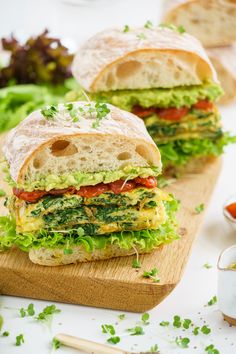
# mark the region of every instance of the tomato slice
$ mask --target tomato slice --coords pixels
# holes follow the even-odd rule
[[[45,191],[39,191],[27,192],[22,189],[19,189],[14,187],[13,190],[13,194],[19,198],[20,199],[24,200],[28,202],[36,202],[41,198],[47,194],[47,192]]]
[[[69,188],[61,189],[53,189],[48,192],[48,194],[53,195],[61,195],[66,193],[73,194],[75,193],[76,189],[73,187],[67,187]]]
[[[156,109],[153,107],[147,108],[143,108],[140,106],[134,106],[132,110],[132,113],[140,117],[141,118],[145,118],[156,112]]]
[[[226,209],[232,217],[236,219],[236,203],[232,203],[230,204],[224,208],[226,208]]]
[[[194,107],[192,108],[203,110],[212,110],[213,108],[213,103],[207,100],[201,100],[192,106]]]
[[[106,184],[101,183],[94,186],[85,186],[80,188],[76,193],[81,196],[84,197],[89,198],[93,197],[98,196],[103,193],[109,190],[109,186]]]
[[[135,182],[138,184],[140,184],[146,187],[147,188],[155,188],[157,185],[157,181],[155,177],[151,176],[150,177],[144,178],[139,177],[135,178]]]
[[[162,119],[172,121],[177,121],[181,120],[181,118],[187,115],[189,111],[189,108],[185,107],[181,107],[183,108],[172,108],[160,109],[156,109],[156,114]]]
[[[116,194],[120,194],[119,193],[128,191],[134,189],[136,184],[135,183],[135,182],[131,180],[129,181],[120,180],[110,183],[109,184],[110,189]]]

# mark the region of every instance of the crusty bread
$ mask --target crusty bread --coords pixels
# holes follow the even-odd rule
[[[184,85],[190,85],[201,84],[204,80],[209,79],[217,81],[216,73],[199,41],[195,38],[185,33],[180,34],[178,31],[167,28],[158,27],[153,29],[143,28],[129,29],[127,33],[119,29],[109,29],[97,34],[86,42],[81,48],[75,57],[73,64],[73,74],[83,88],[90,92],[94,92],[125,89],[146,89],[154,87],[161,87],[166,88]]]
[[[220,100],[220,103],[226,104],[236,99],[236,45],[231,45],[233,46],[228,46],[208,49],[208,54],[216,70],[223,89],[225,93]]]
[[[89,114],[88,109],[87,102],[77,102],[72,104],[78,111],[79,122],[73,122],[73,121],[64,105],[58,105],[58,114],[52,119],[46,119],[39,110],[34,112],[14,129],[9,134],[3,147],[3,151],[6,159],[9,163],[11,176],[16,183],[21,184],[26,180],[35,181],[39,175],[47,175],[52,173],[59,175],[75,171],[86,172],[93,172],[114,170],[121,169],[126,165],[144,167],[157,166],[161,166],[160,154],[158,149],[146,130],[145,126],[142,120],[130,113],[121,110],[111,105],[107,105],[111,112],[101,120],[97,128],[93,128],[94,117]],[[83,113],[79,112],[79,108],[83,108]]]
[[[166,2],[166,6],[164,9],[164,14],[162,22],[175,24],[177,26],[182,25],[186,30],[188,32],[200,40],[205,47],[212,47],[216,46],[229,45],[236,41],[235,21],[236,19],[236,0],[170,0]]]
[[[89,253],[81,246],[75,246],[71,248],[74,253],[66,255],[64,253],[64,249],[60,248],[50,249],[46,248],[36,249],[31,249],[29,252],[29,257],[32,262],[38,264],[46,266],[56,266],[63,265],[80,262],[86,262],[90,261],[103,260],[116,257],[134,255],[137,251],[139,255],[140,254],[149,253],[141,249],[140,250],[138,246],[133,249],[128,249],[130,250],[120,248],[117,244],[108,245],[105,249],[97,249]]]

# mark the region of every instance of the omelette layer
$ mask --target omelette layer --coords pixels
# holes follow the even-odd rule
[[[166,211],[163,202],[171,199],[169,195],[157,188],[152,189],[138,188],[131,191],[119,194],[115,194],[112,192],[107,192],[92,198],[84,198],[77,195],[66,194],[62,196],[48,196],[40,200],[36,203],[29,203],[14,197],[8,202],[12,204],[16,219],[16,228],[18,233],[35,232],[41,229],[59,231],[81,227],[87,235],[98,235],[127,230],[155,229],[160,225],[166,221]]]
[[[182,118],[180,122],[171,122],[163,119],[159,119],[157,115],[151,115],[145,119],[145,123],[149,132],[153,139],[161,144],[167,142],[174,140],[184,139],[201,138],[205,137],[214,138],[221,136],[221,125],[220,116],[215,108],[214,112],[202,112],[202,117],[196,116],[195,112],[190,112],[189,114]]]

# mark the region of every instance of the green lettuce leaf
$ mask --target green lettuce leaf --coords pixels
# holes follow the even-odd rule
[[[169,243],[179,238],[177,231],[177,224],[175,218],[175,214],[178,208],[179,202],[173,198],[171,201],[165,202],[164,201],[168,217],[167,221],[164,223],[156,230],[127,231],[111,233],[104,236],[94,236],[84,235],[80,227],[76,230],[78,231],[72,230],[67,233],[57,232],[49,232],[45,230],[41,230],[36,234],[31,233],[17,234],[15,230],[15,221],[9,216],[0,217],[0,250],[5,250],[15,246],[19,247],[22,251],[29,251],[29,249],[33,248],[37,249],[42,247],[49,248],[70,248],[74,246],[82,245],[87,252],[91,252],[95,249],[104,249],[108,245],[115,244],[124,249],[130,249],[134,246],[139,246],[140,249],[148,251],[163,244]]]
[[[67,79],[63,85],[51,86],[27,84],[23,85],[19,85],[11,86],[4,88],[0,89],[0,132],[8,130],[16,126],[21,121],[25,118],[33,111],[51,104],[63,103],[65,100],[65,94],[75,86],[73,79]]]
[[[236,136],[232,136],[228,133],[224,133],[220,138],[216,139],[205,138],[201,139],[197,139],[177,140],[173,141],[163,144],[159,144],[156,142],[161,153],[162,161],[164,167],[171,165],[173,166],[177,166],[186,164],[191,158],[197,158],[209,156],[214,156],[216,157],[220,155],[224,152],[224,147],[229,144],[236,143]]]

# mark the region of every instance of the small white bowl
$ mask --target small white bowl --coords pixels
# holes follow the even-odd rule
[[[223,205],[223,214],[229,225],[235,230],[236,230],[236,219],[232,217],[230,213],[227,211],[226,207],[232,203],[236,203],[236,195],[232,195],[231,197],[227,199]]]
[[[218,294],[219,308],[221,311],[225,320],[230,324],[236,326],[236,269],[230,269],[228,268],[231,264],[236,263],[236,245],[226,249],[222,252],[218,260],[217,269],[218,267]]]

